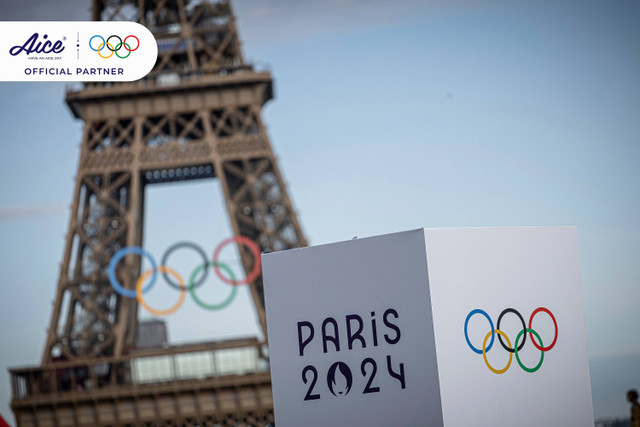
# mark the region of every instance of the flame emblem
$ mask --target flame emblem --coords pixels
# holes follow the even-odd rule
[[[344,362],[335,362],[329,369],[327,377],[327,384],[329,389],[334,396],[343,396],[349,393],[353,382],[353,377],[350,368]]]

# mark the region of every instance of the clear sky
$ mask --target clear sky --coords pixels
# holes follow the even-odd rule
[[[631,386],[640,388],[640,40],[640,2],[628,0],[462,1],[386,1],[330,0],[319,2],[284,0],[239,0],[234,4],[246,59],[273,71],[276,99],[265,107],[263,117],[306,236],[312,245],[422,227],[534,225],[574,225],[578,227],[588,344],[592,366],[609,366],[605,360],[625,360],[616,367],[630,372],[623,381],[613,382],[614,375],[603,375],[614,394],[607,402],[595,394],[599,386],[594,375],[594,405],[597,416],[626,414],[624,392]],[[9,382],[5,367],[39,363],[48,325],[67,226],[82,125],[73,119],[63,102],[64,84],[0,83],[0,125],[4,135],[0,151],[0,278],[4,292],[0,302],[0,412],[8,419]],[[194,240],[209,250],[230,232],[216,180],[146,189],[145,246],[158,257],[176,240]],[[256,322],[245,293],[227,311],[213,314],[188,305],[169,320],[171,340],[181,342],[257,332]],[[89,19],[89,1],[4,1],[0,5],[0,20],[54,20]],[[171,304],[172,295],[158,295],[152,302]]]

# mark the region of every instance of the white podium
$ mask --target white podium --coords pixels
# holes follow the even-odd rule
[[[276,426],[280,427],[347,426],[585,426],[594,425],[585,332],[576,229],[572,227],[517,227],[509,228],[423,229],[269,254],[262,257]]]

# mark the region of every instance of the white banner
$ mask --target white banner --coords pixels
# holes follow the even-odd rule
[[[158,50],[156,40],[150,31],[140,24],[125,21],[53,22],[27,21],[29,22],[0,22],[0,81],[132,81],[140,79],[150,72],[156,62]]]

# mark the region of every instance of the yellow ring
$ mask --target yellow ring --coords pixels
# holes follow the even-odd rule
[[[176,278],[180,286],[180,297],[177,303],[173,306],[165,310],[156,310],[147,305],[142,296],[142,286],[146,278],[153,273],[153,269],[150,269],[140,276],[136,284],[136,297],[138,302],[148,311],[152,314],[158,316],[165,316],[173,313],[181,306],[185,299],[186,293],[186,288],[182,279],[176,271],[164,266],[158,266],[158,271],[170,274]]]
[[[105,42],[99,46],[98,51],[99,56],[105,59],[107,59],[114,55],[115,50],[111,44]],[[101,51],[105,45],[111,48],[111,54],[108,56],[102,56],[100,52],[102,52]]]
[[[489,363],[486,354],[486,346],[488,338],[493,334],[491,330],[485,337],[483,342],[482,351],[484,360],[487,366],[493,373],[498,374],[502,374],[508,370],[512,361],[513,353],[509,352],[509,360],[507,364],[503,369],[499,370],[494,369]],[[506,334],[500,330],[496,329],[495,328],[495,332],[505,338],[509,347],[511,347],[510,341]]]

